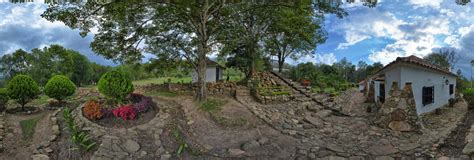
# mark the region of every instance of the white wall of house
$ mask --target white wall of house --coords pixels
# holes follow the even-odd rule
[[[451,98],[455,98],[454,94],[449,94],[449,84],[454,84],[454,93],[456,86],[456,77],[452,75],[418,66],[410,64],[398,64],[388,68],[385,72],[385,97],[388,98],[390,90],[394,81],[398,82],[398,87],[400,90],[404,88],[407,82],[412,82],[412,92],[413,92],[417,110],[418,115],[425,113],[430,112],[447,104]],[[422,91],[423,87],[429,87],[434,85],[434,103],[423,105],[422,100]],[[381,82],[377,81],[374,81],[374,96],[376,103],[379,103],[378,95],[380,97],[379,88]],[[449,82],[448,86],[445,84],[446,78]]]
[[[216,69],[217,71],[217,67],[208,67],[206,70],[206,82],[216,82],[216,77],[218,76],[219,80],[222,79],[222,73],[223,69],[221,68],[219,69],[219,73],[217,76]],[[198,75],[196,71],[193,71],[192,76],[192,82],[195,83],[198,81]]]
[[[455,94],[449,95],[449,84],[454,84],[454,93],[456,86],[456,78],[455,76],[417,66],[409,65],[404,65],[401,69],[401,89],[405,86],[406,82],[412,82],[412,87],[418,115],[429,112],[448,104],[449,99],[455,98]],[[423,87],[428,87],[430,86],[434,86],[434,103],[423,105],[422,100],[422,91]],[[446,79],[450,82],[447,86],[445,83]]]

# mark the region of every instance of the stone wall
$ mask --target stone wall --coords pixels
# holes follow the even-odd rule
[[[178,92],[191,92],[195,93],[197,89],[197,84],[148,84],[150,85],[135,86],[135,91],[133,92],[140,93],[150,92],[157,91]],[[210,95],[226,95],[233,96],[235,93],[237,86],[235,82],[216,82],[214,83],[207,83],[207,93]]]
[[[293,94],[293,90],[284,82],[279,78],[269,72],[260,72],[253,75],[251,87],[252,89],[252,94],[256,99],[259,102],[263,104],[275,104],[283,102],[287,102],[295,98],[291,95]],[[290,94],[265,94],[259,93],[259,89],[261,89],[262,88],[271,88],[268,90],[274,90],[270,93],[277,92],[287,92]]]
[[[376,123],[382,127],[387,127],[395,131],[399,131],[403,132],[410,131],[418,131],[420,128],[420,122],[419,118],[416,113],[416,107],[414,97],[413,99],[412,87],[411,83],[407,83],[403,89],[404,90],[399,90],[397,86],[398,86],[397,82],[393,82],[393,84],[385,101],[381,106],[378,112]]]

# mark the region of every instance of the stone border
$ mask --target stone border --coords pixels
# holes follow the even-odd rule
[[[98,137],[99,137],[105,134],[107,130],[112,129],[120,129],[118,128],[111,128],[102,126],[84,117],[83,112],[83,108],[85,104],[85,102],[78,107],[73,110],[72,113],[74,116],[75,121],[79,127],[83,128],[83,130],[88,131],[90,131],[93,136]],[[130,130],[134,130],[138,128],[143,125],[145,125],[153,121],[155,121],[155,119],[159,118],[160,111],[157,111],[154,117],[150,120],[149,121],[139,125],[131,127],[126,129]],[[155,109],[159,108],[159,104],[155,103],[157,107],[153,109]]]

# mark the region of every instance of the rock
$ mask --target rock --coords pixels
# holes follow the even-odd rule
[[[396,110],[391,113],[391,120],[394,121],[404,121],[406,118],[405,112],[403,110],[399,109]]]
[[[369,154],[380,156],[393,154],[398,152],[398,151],[395,147],[390,144],[387,144],[383,145],[373,145],[367,149],[367,153],[371,153]]]
[[[260,145],[264,145],[265,144],[269,141],[269,139],[265,137],[260,137],[257,141]]]
[[[323,125],[323,121],[319,118],[310,116],[309,115],[307,116],[303,119],[307,122],[312,124],[316,126],[320,126]]]
[[[147,154],[147,152],[145,151],[141,151],[139,155],[141,157],[145,157]]]
[[[131,140],[127,140],[124,144],[125,149],[130,153],[138,151],[140,149],[140,145],[135,141]]]
[[[316,159],[316,157],[315,153],[309,153],[308,156],[308,158],[312,159]]]
[[[376,157],[375,160],[394,160],[394,158],[387,156],[378,156],[380,157]]]
[[[246,152],[240,149],[232,148],[234,149],[228,149],[228,153],[232,156],[236,156],[241,155],[245,153]]]
[[[474,142],[470,142],[466,144],[463,150],[462,149],[463,154],[470,155],[474,153]]]
[[[260,146],[260,144],[256,141],[251,141],[246,143],[245,143],[241,146],[242,150],[247,151],[252,150]]]
[[[344,152],[344,149],[342,147],[332,144],[330,144],[326,146],[327,149],[335,152]]]
[[[320,118],[324,118],[332,114],[332,111],[330,110],[322,110],[318,112],[316,114],[314,114]]]
[[[450,158],[445,156],[444,156],[437,158],[437,160],[450,160]]]
[[[42,154],[37,154],[30,157],[34,160],[49,160],[50,159],[49,156]]]
[[[320,107],[318,106],[313,105],[309,104],[306,108],[308,108],[306,109],[312,112],[316,112],[315,113],[319,111],[320,109]]]
[[[50,148],[45,148],[44,151],[46,151],[48,154],[53,152],[54,151]]]
[[[336,156],[328,156],[326,157],[320,159],[322,160],[347,160],[347,158]]]
[[[60,134],[59,126],[58,125],[54,125],[53,124],[52,129],[53,134],[58,135]]]
[[[390,122],[388,127],[393,130],[396,131],[404,132],[411,131],[412,129],[411,125],[406,122],[402,121],[392,121]]]
[[[169,154],[165,154],[161,156],[160,159],[161,160],[169,160],[172,156]]]

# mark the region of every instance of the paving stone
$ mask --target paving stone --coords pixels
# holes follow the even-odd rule
[[[135,141],[131,140],[126,140],[126,143],[125,141],[124,146],[127,151],[127,152],[132,153],[138,151],[140,149],[140,145]]]

